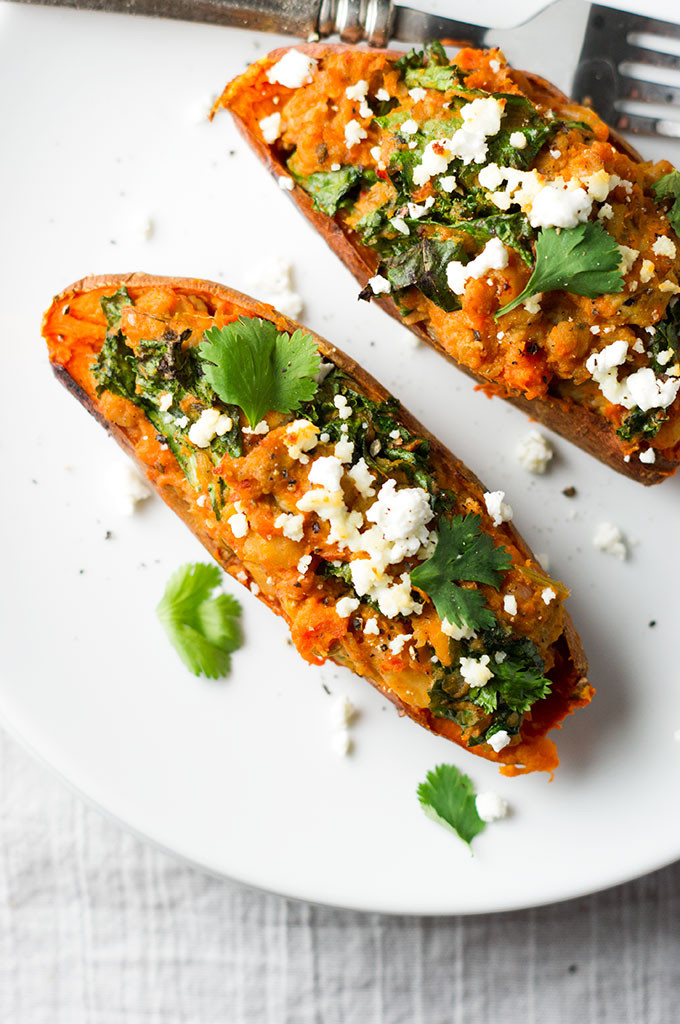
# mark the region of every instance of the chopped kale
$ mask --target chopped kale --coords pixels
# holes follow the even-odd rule
[[[625,441],[630,441],[637,437],[649,439],[657,435],[664,422],[668,419],[668,413],[662,409],[652,409],[645,411],[637,407],[624,421],[622,425],[617,431],[617,435]]]
[[[421,234],[417,241],[405,251],[383,260],[381,269],[395,291],[414,286],[439,307],[448,312],[461,308],[459,297],[452,292],[447,283],[446,268],[449,261],[465,259],[465,251],[459,242],[448,239],[441,240]]]
[[[526,216],[520,212],[509,214],[497,214],[470,220],[461,220],[450,223],[449,227],[467,232],[482,245],[492,237],[496,236],[506,245],[514,249],[526,264],[533,267],[534,259],[534,253],[532,244],[536,236],[536,231],[532,229]]]
[[[108,332],[103,345],[93,367],[93,373],[97,383],[97,395],[100,396],[105,391],[109,391],[119,396],[134,401],[135,397],[136,362],[133,350],[128,346],[121,332]]]
[[[121,286],[116,292],[109,296],[103,296],[100,300],[100,304],[107,321],[108,330],[116,330],[120,326],[121,312],[124,307],[132,305],[132,301],[125,286]]]
[[[418,51],[414,48],[393,63],[393,68],[403,75],[409,70],[437,66],[448,66],[449,61],[443,46],[438,39],[427,45],[423,51]]]
[[[656,374],[664,374],[670,365],[676,362],[678,358],[680,326],[680,302],[676,301],[668,309],[668,316],[656,325],[655,330],[648,348],[648,353],[651,359],[652,366]],[[673,356],[666,362],[659,362],[659,356],[671,350]]]
[[[668,220],[676,234],[680,233],[680,172],[674,169],[662,177],[652,187],[656,202],[670,202],[671,204],[666,214]]]
[[[464,71],[456,65],[442,66],[435,64],[420,68],[409,68],[405,71],[404,78],[405,83],[409,89],[418,87],[444,91],[451,89],[459,89],[464,88]]]
[[[488,142],[488,160],[502,166],[508,166],[525,171],[531,164],[543,146],[554,133],[555,129],[554,124],[545,120],[535,109],[527,97],[511,94],[495,94],[495,99],[506,99],[501,131]],[[526,145],[520,149],[510,144],[510,136],[518,131],[526,138]]]
[[[316,172],[304,177],[295,172],[294,155],[288,162],[288,169],[293,177],[305,190],[311,197],[316,208],[321,212],[331,217],[335,215],[340,205],[349,198],[349,194],[361,180],[362,175],[361,170],[352,166],[345,166],[336,171]]]

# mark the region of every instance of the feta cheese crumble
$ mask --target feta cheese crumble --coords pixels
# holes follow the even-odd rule
[[[345,125],[344,132],[345,141],[347,149],[351,149],[363,140],[367,138],[367,133],[358,120],[352,119]]]
[[[280,136],[281,124],[281,116],[280,112],[275,112],[270,115],[263,118],[259,121],[259,126],[263,136],[264,141],[269,144],[273,144]]]
[[[222,436],[232,428],[233,424],[232,419],[214,407],[203,410],[198,420],[191,425],[188,434],[188,440],[198,448],[207,448],[216,436]]]
[[[513,517],[513,511],[511,507],[503,501],[505,494],[503,490],[491,492],[485,492],[483,496],[488,514],[492,517],[492,521],[495,526],[499,526],[503,522],[511,521]]]
[[[506,613],[514,617],[517,613],[518,609],[515,595],[505,595],[503,599],[503,606]]]
[[[527,138],[525,134],[519,131],[510,133],[509,141],[510,145],[515,148],[521,150],[527,147]]]
[[[422,101],[427,96],[427,90],[420,87],[416,87],[409,90],[409,96],[416,102]]]
[[[245,275],[248,288],[263,301],[268,302],[285,315],[294,318],[299,316],[303,308],[303,303],[299,294],[295,291],[293,283],[293,266],[287,259],[276,257],[270,257]]]
[[[471,687],[480,687],[485,685],[495,675],[488,667],[490,661],[489,656],[485,654],[480,659],[464,657],[460,658],[460,670],[463,680]]]
[[[379,631],[380,632],[376,618],[370,618],[366,620],[364,627],[364,633],[370,635],[379,635]]]
[[[675,258],[677,254],[676,246],[670,237],[664,235],[658,237],[652,245],[653,252],[657,255],[661,256],[665,256],[671,259]]]
[[[527,472],[538,475],[543,475],[554,455],[553,448],[544,436],[538,430],[531,430],[521,441],[517,448],[517,456],[520,463]]]
[[[510,744],[511,738],[507,731],[503,730],[500,730],[493,734],[487,741],[488,745],[497,753],[502,750]]]
[[[317,65],[317,60],[295,49],[291,49],[275,64],[267,70],[266,77],[271,84],[280,84],[288,88],[297,88],[312,81],[312,73]]]
[[[369,279],[368,283],[374,295],[383,294],[387,294],[391,292],[391,284],[387,278],[379,274]]]
[[[285,191],[292,191],[294,187],[294,182],[292,178],[286,175],[279,175],[277,178],[279,188]]]
[[[542,590],[541,595],[542,599],[546,606],[550,604],[557,596],[556,592],[551,588],[547,587]]]
[[[341,490],[341,481],[343,473],[343,466],[340,460],[336,456],[318,457],[313,463],[309,473],[309,480],[311,484],[316,484],[333,493]]]
[[[113,495],[120,512],[124,515],[132,515],[138,503],[145,500],[151,496],[152,492],[146,481],[136,469],[133,463],[126,459],[114,462],[109,473],[109,479]]]
[[[481,253],[467,264],[457,261],[451,261],[446,267],[447,282],[452,291],[456,294],[460,295],[464,293],[467,281],[471,279],[478,279],[493,269],[504,269],[508,264],[508,252],[505,246],[499,239],[494,237],[487,242]]]
[[[344,597],[336,602],[336,612],[340,618],[348,618],[352,613],[358,609],[360,602],[356,598]]]
[[[242,512],[236,512],[227,519],[227,522],[235,538],[242,538],[247,534],[249,527],[248,521],[246,515]]]
[[[656,460],[656,454],[654,448],[649,448],[644,451],[640,452],[639,457],[639,461],[645,464],[654,464]]]
[[[599,524],[593,537],[593,545],[600,550],[613,556],[621,560],[625,560],[627,556],[627,550],[624,536],[621,530],[612,523],[606,521]]]
[[[295,541],[300,541],[303,539],[304,517],[302,514],[296,514],[283,512],[277,516],[274,522],[275,528],[281,529],[284,536]]]
[[[475,797],[475,804],[477,812],[482,821],[489,823],[495,821],[503,819],[507,816],[509,808],[508,802],[500,796],[491,792],[482,792]],[[495,736],[501,735],[498,732]]]
[[[300,419],[287,425],[283,441],[291,458],[304,464],[309,462],[309,456],[305,453],[311,451],[317,444],[319,429],[309,420]]]

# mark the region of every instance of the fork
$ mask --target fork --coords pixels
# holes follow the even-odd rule
[[[606,121],[622,131],[680,138],[680,26],[595,5],[591,7],[582,49],[571,91],[577,101],[590,103]],[[343,42],[385,46],[390,39],[414,42],[441,38],[483,46],[494,32],[486,28],[396,4],[391,0],[18,0],[24,2],[167,17],[283,33],[317,39],[338,34]],[[677,41],[678,56],[663,51],[664,41],[669,39]],[[657,116],[648,108],[653,104],[669,108],[666,116]],[[645,113],[630,113],[624,108],[634,101]],[[674,73],[678,84],[671,84]],[[660,69],[668,74],[654,74]]]
[[[618,130],[632,133],[680,138],[680,25],[619,11],[594,4],[590,10],[583,44],[573,82],[572,94],[578,102],[591,105],[606,122]],[[654,108],[663,108],[663,116],[658,115]],[[676,54],[666,51],[666,46],[677,50]]]

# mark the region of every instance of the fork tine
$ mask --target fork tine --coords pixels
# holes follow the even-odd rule
[[[634,62],[660,68],[667,68],[680,71],[680,56],[661,52],[657,50],[648,49],[626,42],[621,45],[619,55],[619,60],[624,60],[630,62]]]
[[[658,135],[669,138],[680,139],[680,120],[676,121],[625,113],[621,113],[613,126],[619,131],[647,135]]]
[[[621,18],[621,22],[625,27],[628,33],[646,34],[653,35],[660,37],[670,37],[676,39],[680,39],[680,25],[673,23],[638,15],[620,12],[617,12]]]
[[[680,115],[680,87],[670,86],[649,82],[621,74],[619,80],[618,97],[622,99],[629,99],[641,102],[676,105],[678,117]]]

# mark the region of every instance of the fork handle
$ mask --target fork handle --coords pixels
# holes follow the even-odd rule
[[[314,35],[324,37],[337,33],[344,42],[353,43],[365,41],[374,46],[385,46],[389,39],[393,13],[393,0],[38,0],[39,3],[51,6],[65,6],[91,10],[110,11],[202,22],[292,35],[304,38]],[[35,2],[35,0],[19,0],[19,2]]]

